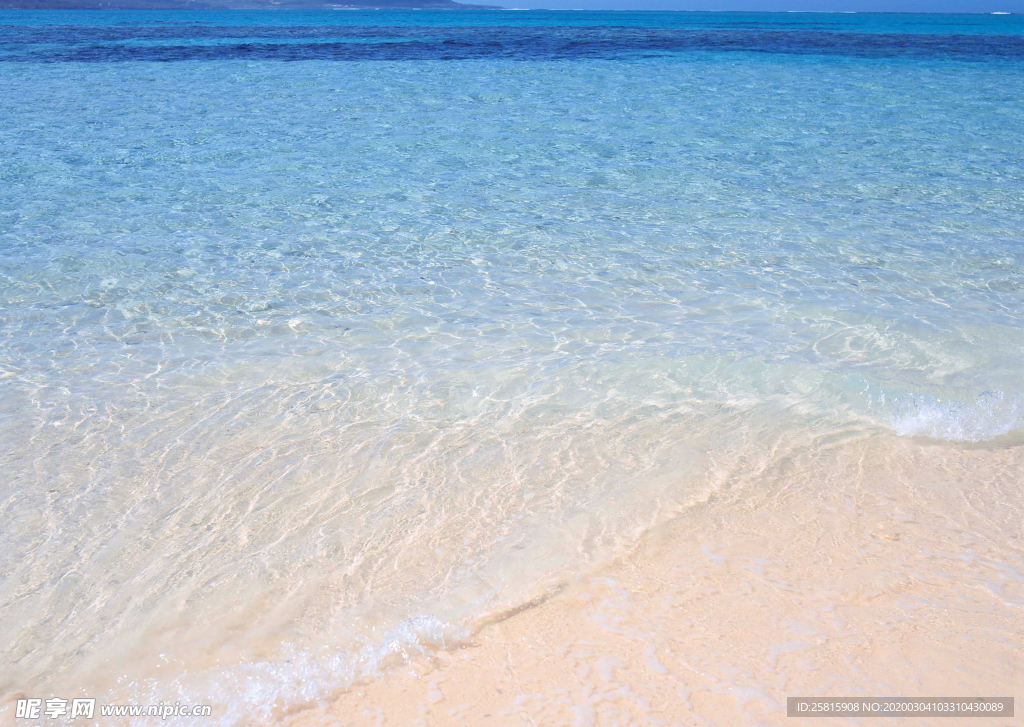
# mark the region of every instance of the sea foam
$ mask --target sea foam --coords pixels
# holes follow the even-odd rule
[[[376,677],[413,659],[441,650],[454,648],[466,642],[468,635],[465,629],[426,614],[404,620],[388,631],[380,640],[353,650],[340,650],[324,653],[284,646],[278,658],[244,662],[223,668],[203,671],[187,671],[169,680],[154,678],[130,684],[124,689],[100,699],[101,703],[157,704],[177,701],[185,705],[214,704],[213,717],[176,717],[176,724],[230,727],[242,724],[269,723],[283,714],[297,711],[320,703],[337,692],[361,680]],[[146,723],[146,718],[140,718],[137,723]]]
[[[1024,409],[1020,395],[1007,396],[1003,391],[985,391],[973,400],[944,400],[924,395],[911,395],[895,399],[889,422],[896,433],[902,436],[917,436],[949,441],[979,442],[992,440],[1024,427]]]

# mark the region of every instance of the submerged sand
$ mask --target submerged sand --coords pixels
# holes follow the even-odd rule
[[[419,656],[375,678],[340,688],[329,700],[277,714],[286,725],[602,725],[657,724],[686,725],[878,724],[880,720],[794,719],[786,717],[786,696],[1024,696],[1024,538],[1022,512],[1023,446],[1011,439],[976,446],[892,437],[853,437],[830,442],[814,441],[783,456],[748,462],[748,472],[710,499],[653,532],[628,556],[567,583],[547,600],[481,621],[463,647]],[[916,718],[881,722],[952,725],[960,720]],[[971,725],[1016,724],[1018,719],[971,719]]]

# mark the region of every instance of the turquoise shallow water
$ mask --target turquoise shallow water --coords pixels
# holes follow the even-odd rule
[[[1024,424],[1024,152],[1024,26],[1018,16],[826,16],[624,13],[3,13],[0,20],[0,432],[4,478],[0,487],[0,690],[52,690],[63,684],[189,695],[237,693],[236,707],[310,698],[391,653],[453,639],[483,615],[513,607],[569,574],[626,550],[644,530],[719,487],[732,462],[800,432],[925,437],[947,446],[1016,440]]]

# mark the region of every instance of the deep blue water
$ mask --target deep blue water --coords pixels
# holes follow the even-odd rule
[[[475,59],[549,60],[637,58],[673,53],[734,52],[876,58],[983,60],[1024,58],[1024,15],[899,15],[853,14],[498,11],[394,11],[168,12],[164,11],[88,12],[0,11],[0,61],[91,62],[214,60],[452,60]]]

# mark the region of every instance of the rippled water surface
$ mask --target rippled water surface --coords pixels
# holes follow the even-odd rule
[[[732,465],[792,434],[927,437],[940,446],[1016,442],[1024,422],[1024,25],[1019,16],[813,16],[736,14],[424,12],[2,13],[0,32],[0,692],[86,687],[259,705],[311,698],[405,650],[452,643],[482,617],[516,607],[574,573],[625,550],[647,529],[732,482]]]

